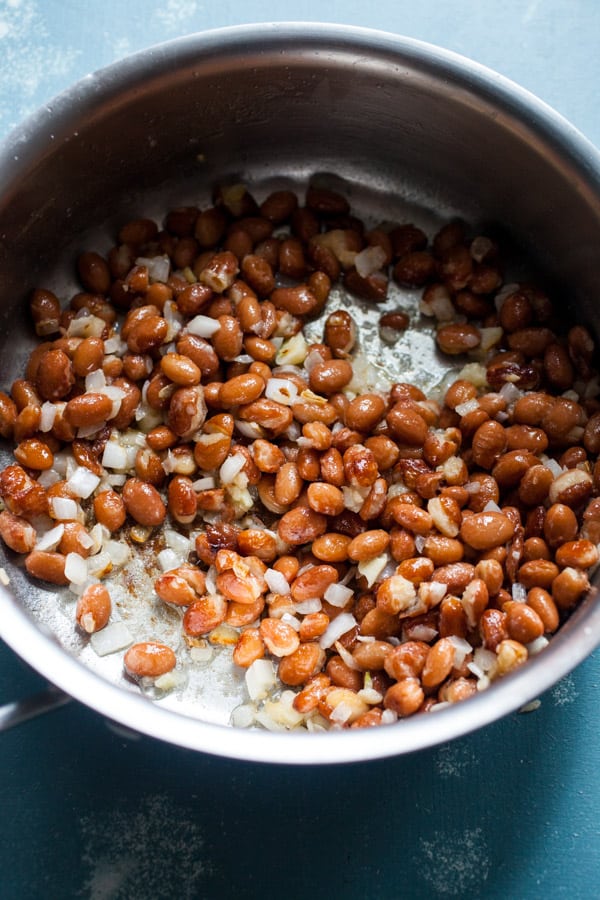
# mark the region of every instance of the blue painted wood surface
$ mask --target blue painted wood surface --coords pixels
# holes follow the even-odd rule
[[[544,696],[537,712],[513,716],[465,739],[410,757],[335,768],[272,768],[215,759],[113,731],[98,715],[76,704],[0,736],[0,897],[4,900],[88,898],[95,900],[145,900],[149,898],[306,898],[310,896],[376,900],[451,897],[492,900],[554,898],[589,900],[600,897],[600,720],[598,714],[600,657],[598,653]],[[86,73],[153,43],[207,28],[255,21],[318,20],[382,28],[443,45],[495,68],[546,100],[600,146],[599,53],[600,5],[593,0],[507,0],[503,1],[381,0],[376,4],[331,0],[326,6],[313,0],[209,3],[198,0],[78,0],[0,0],[0,139],[25,116]],[[0,703],[40,688],[42,680],[0,645]]]

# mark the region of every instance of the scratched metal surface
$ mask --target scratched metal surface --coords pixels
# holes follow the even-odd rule
[[[0,894],[1,898],[86,897],[95,900],[158,898],[305,898],[312,895],[391,900],[398,898],[597,898],[600,893],[599,768],[600,726],[597,714],[600,659],[598,652],[546,695],[535,713],[513,716],[471,736],[409,758],[333,768],[272,768],[215,759],[114,730],[95,714],[75,704],[1,736]],[[212,27],[256,21],[319,20],[382,28],[436,43],[469,56],[520,82],[560,111],[599,146],[600,142],[598,33],[600,8],[593,0],[523,0],[441,3],[434,1],[380,0],[376,7],[350,0],[331,0],[326,9],[313,0],[208,4],[199,0],[93,0],[0,0],[0,136],[59,91],[90,71],[161,40]],[[41,688],[41,680],[3,646],[0,650],[0,703]]]

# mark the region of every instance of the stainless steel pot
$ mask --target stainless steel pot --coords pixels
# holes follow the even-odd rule
[[[0,260],[3,323],[0,384],[7,386],[21,369],[33,342],[25,310],[25,294],[35,285],[50,284],[67,295],[73,286],[68,262],[82,246],[109,246],[112,226],[140,213],[158,215],[174,204],[206,201],[215,182],[240,179],[259,191],[284,179],[298,185],[317,172],[342,181],[353,204],[379,218],[394,218],[402,208],[426,220],[458,214],[473,222],[500,222],[572,304],[575,316],[600,333],[596,299],[600,290],[597,248],[600,242],[600,156],[567,122],[530,94],[482,67],[434,47],[387,34],[350,28],[296,24],[240,27],[191,36],[145,51],[86,78],[24,123],[0,149]],[[101,673],[93,669],[75,638],[61,626],[60,604],[53,592],[34,588],[9,557],[3,562],[11,584],[0,592],[0,635],[14,650],[59,688],[110,718],[139,731],[195,750],[249,760],[292,763],[346,762],[402,754],[454,738],[493,721],[533,699],[581,662],[600,642],[600,610],[595,589],[541,655],[476,698],[434,715],[419,716],[390,727],[315,735],[241,731],[220,725],[218,681],[199,691],[196,705],[152,704],[122,681],[119,662]],[[9,724],[21,713],[13,708],[4,717]]]

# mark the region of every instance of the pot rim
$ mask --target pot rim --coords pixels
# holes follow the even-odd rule
[[[342,25],[295,22],[235,26],[201,32],[150,47],[87,76],[24,121],[0,144],[0,193],[10,192],[11,184],[26,177],[27,169],[39,159],[40,145],[54,150],[76,130],[76,123],[91,110],[98,110],[130,90],[177,69],[252,52],[265,58],[274,51],[304,56],[308,53],[351,56],[366,65],[373,59],[451,82],[455,87],[492,104],[529,138],[568,162],[577,176],[577,190],[586,191],[590,203],[600,208],[600,153],[572,124],[533,94],[485,66],[429,43],[376,30]],[[595,604],[596,587],[542,654],[475,697],[430,716],[416,716],[391,727],[334,731],[316,735],[242,730],[205,722],[165,708],[104,679],[75,658],[0,585],[0,636],[20,656],[57,686],[103,715],[137,731],[189,749],[246,761],[293,764],[325,764],[357,762],[414,752],[465,735],[524,706],[569,673],[600,644],[600,604]]]

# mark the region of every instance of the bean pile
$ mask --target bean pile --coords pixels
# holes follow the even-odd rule
[[[531,284],[504,284],[498,245],[459,222],[448,223],[431,238],[411,223],[367,229],[337,192],[309,185],[303,207],[294,191],[274,191],[259,205],[243,185],[217,189],[210,208],[184,207],[168,211],[162,230],[148,218],[127,222],[107,255],[85,250],[76,261],[81,287],[65,308],[50,289],[35,289],[29,304],[40,344],[31,354],[25,372],[0,399],[0,433],[14,444],[14,461],[0,473],[0,536],[36,580],[68,586],[76,597],[76,627],[92,637],[110,625],[114,602],[104,578],[127,560],[128,549],[164,536],[154,588],[159,600],[180,611],[183,640],[177,651],[147,635],[124,652],[124,670],[136,679],[159,679],[179,666],[193,664],[193,653],[210,642],[233,645],[233,664],[245,668],[250,701],[234,714],[234,724],[309,728],[373,726],[468,698],[542,649],[589,588],[589,575],[600,559],[600,386],[593,366],[594,342],[583,325],[564,326],[545,293]],[[360,335],[347,308],[328,309],[321,342],[308,343],[303,326],[321,315],[335,284],[373,309],[388,296],[389,283],[422,290],[419,313],[434,321],[438,351],[466,365],[434,400],[410,382],[372,390],[356,369]],[[380,316],[381,337],[397,341],[411,324],[405,310]]]

